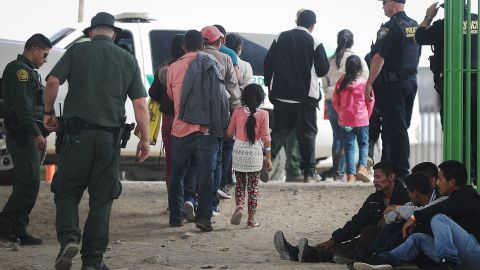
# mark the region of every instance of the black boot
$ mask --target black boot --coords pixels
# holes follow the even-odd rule
[[[15,243],[19,244],[20,242],[20,241],[11,231],[5,230],[0,230],[0,242],[6,242]]]
[[[283,260],[298,261],[298,257],[299,251],[298,247],[296,247],[287,242],[284,236],[282,231],[277,231],[274,236],[274,243],[275,247],[279,254],[281,259]]]
[[[322,180],[322,179],[317,173],[315,169],[315,168],[312,169],[304,170],[304,182],[306,183],[313,182],[317,182]]]
[[[298,250],[299,248],[298,260],[301,262],[332,262],[332,257],[324,248],[314,247],[308,245],[308,239],[304,238],[303,238],[299,240]]]
[[[22,235],[17,235],[17,237],[20,241],[20,245],[24,245],[22,246],[29,245],[39,245],[43,244],[43,240],[42,239],[31,235],[27,233]]]

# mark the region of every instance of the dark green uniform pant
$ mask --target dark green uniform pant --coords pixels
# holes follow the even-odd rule
[[[59,160],[59,167],[52,183],[52,190],[55,194],[54,198],[56,206],[56,227],[58,241],[62,244],[72,241],[79,243],[82,238],[81,252],[83,264],[88,265],[95,265],[101,262],[109,241],[109,221],[113,199],[118,198],[121,192],[121,184],[118,178],[118,163],[119,149],[114,146],[114,134],[108,131],[84,129],[77,135],[65,136]],[[89,197],[89,212],[84,226],[83,239],[79,225],[78,205],[86,189],[88,189]]]
[[[26,228],[29,223],[29,215],[36,201],[39,192],[40,172],[40,167],[44,157],[45,152],[36,148],[33,137],[29,137],[21,141],[13,139],[11,136],[7,136],[7,150],[11,153],[13,161],[15,177],[13,183],[13,189],[12,193],[0,214],[0,230],[13,232],[18,237],[26,234]]]
[[[300,168],[300,164],[302,160],[299,149],[299,144],[297,138],[297,131],[295,127],[290,133],[287,140],[286,147],[285,152],[286,150],[286,175],[287,179],[302,176],[303,178],[303,173]]]

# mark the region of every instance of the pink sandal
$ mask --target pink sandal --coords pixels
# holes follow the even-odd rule
[[[254,220],[248,220],[247,223],[247,227],[250,228],[255,228],[260,226],[260,223],[259,223]]]
[[[244,207],[238,206],[235,211],[232,217],[231,218],[231,224],[235,225],[239,225],[243,216],[243,208]]]

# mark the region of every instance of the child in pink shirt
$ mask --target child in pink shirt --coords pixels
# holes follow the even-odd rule
[[[373,97],[371,100],[367,100],[364,93],[366,82],[364,78],[360,76],[362,69],[362,64],[360,58],[356,55],[352,55],[347,58],[345,66],[345,75],[339,79],[336,85],[332,101],[333,106],[338,114],[338,123],[341,128],[342,139],[345,149],[347,180],[349,182],[353,182],[357,179],[366,182],[371,181],[366,168],[367,164],[369,139],[369,119],[373,110],[374,102]],[[355,160],[354,153],[355,136],[359,149],[358,171],[356,171],[354,160]]]
[[[246,86],[242,94],[242,106],[235,109],[231,118],[227,132],[227,137],[235,136],[232,158],[232,168],[235,173],[236,183],[235,197],[236,201],[236,210],[231,219],[231,223],[235,225],[239,225],[243,214],[243,207],[246,187],[248,187],[248,217],[247,226],[250,228],[258,227],[259,223],[255,221],[255,216],[258,198],[258,184],[260,177],[260,171],[263,165],[263,150],[265,150],[266,156],[265,165],[268,172],[272,169],[272,163],[270,158],[271,146],[271,139],[269,133],[269,119],[268,112],[258,108],[263,102],[265,96],[263,88],[257,84],[251,84]]]

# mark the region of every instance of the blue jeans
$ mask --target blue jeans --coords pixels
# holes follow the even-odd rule
[[[197,166],[196,172],[198,184],[198,208],[196,213],[197,219],[206,219],[210,220],[212,215],[212,197],[214,185],[214,172],[217,161],[217,153],[219,149],[219,141],[217,137],[210,135],[205,135],[199,132],[195,132],[184,137],[178,137],[172,136],[172,161],[171,168],[172,174],[168,198],[170,210],[170,224],[177,223],[185,217],[183,186],[192,160]]]
[[[331,100],[326,100],[328,117],[332,128],[333,139],[332,150],[333,167],[332,168],[333,173],[338,176],[343,176],[345,173],[345,159],[344,146],[342,141],[342,137],[341,128],[338,124],[338,115],[333,106]]]
[[[188,170],[184,180],[184,200],[187,201],[191,201],[194,206],[196,206],[197,183],[197,167],[196,160],[192,159]]]
[[[360,166],[367,167],[368,150],[369,142],[369,130],[367,125],[362,127],[355,127],[350,131],[346,131],[342,126],[341,128],[342,138],[345,149],[346,170],[348,175],[356,175],[355,152],[355,143],[357,140],[359,149],[359,154],[358,165]]]
[[[394,259],[396,263],[412,261],[418,254],[421,251],[433,261],[438,262],[443,258],[450,262],[458,264],[459,269],[477,269],[480,264],[480,245],[476,238],[465,230],[451,219],[443,214],[436,214],[431,221],[431,227],[434,237],[421,233],[412,234],[404,243],[388,253],[390,258]]]
[[[234,141],[234,139],[232,139],[224,138],[223,142],[222,151],[222,172],[220,184],[220,188],[224,188],[227,184],[231,184],[233,182],[232,175],[232,156]]]
[[[212,197],[212,211],[214,210],[218,210],[219,200],[218,196],[217,195],[217,190],[219,189],[222,176],[222,163],[223,143],[223,138],[217,138],[218,142],[219,148],[216,154],[216,164],[214,170],[214,181]]]

